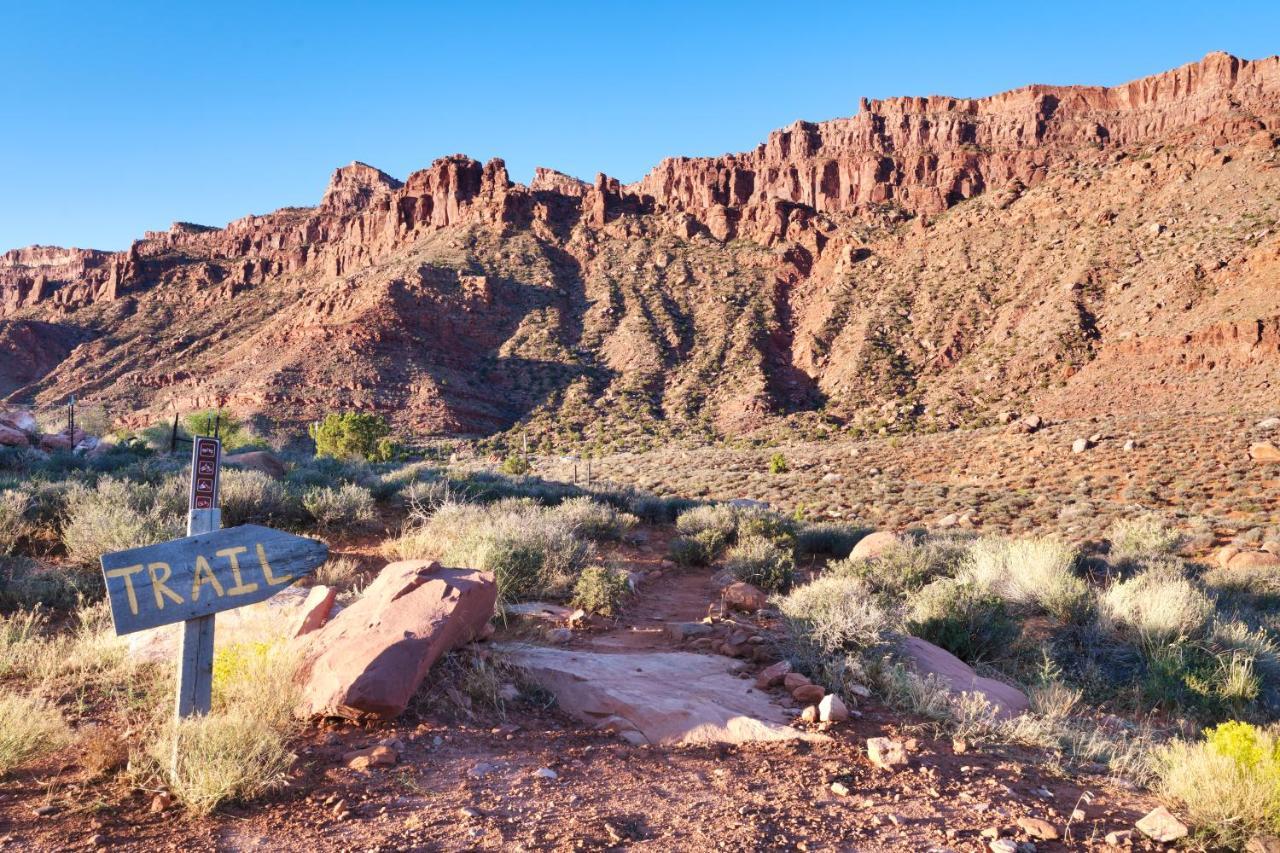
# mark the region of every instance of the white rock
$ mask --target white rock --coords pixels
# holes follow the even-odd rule
[[[839,722],[846,721],[849,717],[848,710],[841,698],[834,694],[826,694],[818,704],[818,715],[820,720],[826,722]]]

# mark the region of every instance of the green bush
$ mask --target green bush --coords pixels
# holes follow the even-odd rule
[[[776,452],[769,459],[768,467],[770,474],[781,474],[789,471],[789,466],[785,457],[782,453]]]
[[[769,539],[762,536],[750,536],[739,540],[729,551],[726,558],[726,568],[738,579],[754,585],[763,590],[773,592],[784,592],[790,588],[795,566],[791,551],[780,547]]]
[[[788,551],[794,551],[796,540],[796,521],[771,510],[756,508],[735,509],[735,535],[739,541],[751,538],[763,538]]]
[[[676,528],[684,537],[696,539],[705,548],[708,555],[708,562],[725,545],[732,541],[737,531],[737,513],[733,507],[721,504],[696,506],[683,512],[677,517]]]
[[[510,454],[501,462],[500,471],[505,474],[512,476],[523,476],[529,474],[531,470],[531,466],[527,460],[521,454]]]
[[[374,498],[368,489],[353,483],[347,483],[337,487],[323,487],[310,489],[303,496],[302,503],[307,512],[314,518],[321,529],[328,530],[366,531],[375,527],[378,519]]]
[[[589,612],[605,616],[611,616],[616,613],[629,591],[628,579],[625,573],[605,567],[596,566],[584,569],[574,586],[572,601],[573,605]]]
[[[315,443],[317,456],[350,459],[356,458],[373,461],[379,458],[381,441],[390,435],[390,428],[385,418],[376,414],[348,412],[328,414],[320,423],[312,425],[309,431]]]
[[[708,565],[714,557],[704,542],[696,536],[692,537],[678,536],[670,540],[668,544],[668,557],[679,566],[686,567],[701,566]]]
[[[1181,807],[1189,821],[1206,840],[1228,848],[1241,849],[1251,836],[1280,833],[1280,740],[1274,727],[1264,729],[1240,721],[1228,721],[1206,731],[1203,741],[1196,743],[1175,741],[1155,753],[1160,794]]]
[[[239,418],[229,412],[209,409],[188,414],[183,420],[187,436],[213,436],[216,429],[221,442],[226,451],[231,452],[253,446],[265,446],[265,444],[251,435]]]
[[[1006,657],[1009,645],[1020,635],[1020,624],[1009,615],[1004,601],[998,596],[982,591],[972,583],[951,578],[941,578],[928,584],[909,600],[906,628],[909,633],[943,648],[970,664]]]

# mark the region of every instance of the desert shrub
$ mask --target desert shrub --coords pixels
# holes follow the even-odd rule
[[[1055,538],[1041,537],[1014,539],[984,537],[971,544],[964,574],[979,587],[997,595],[1012,605],[1038,608],[1065,622],[1081,621],[1093,608],[1093,595],[1087,583],[1074,573],[1078,553],[1073,547]]]
[[[1117,630],[1148,646],[1162,645],[1201,635],[1214,612],[1214,605],[1207,595],[1172,565],[1167,564],[1150,568],[1130,579],[1113,583],[1099,599],[1102,617]]]
[[[635,493],[628,502],[628,510],[643,521],[654,524],[669,524],[675,522],[680,514],[693,506],[692,502],[687,499],[675,497],[662,497],[644,493]]]
[[[810,523],[801,526],[796,535],[796,551],[799,556],[824,555],[840,559],[847,558],[856,544],[873,530],[864,527],[835,523]]]
[[[448,565],[470,567],[494,572],[501,601],[510,602],[534,597],[564,595],[569,591],[592,551],[590,544],[575,535],[569,524],[551,515],[546,509],[526,500],[504,500],[488,506],[452,502],[444,504],[429,516],[415,519],[399,538],[389,545],[391,555],[400,559],[436,558]]]
[[[968,581],[942,577],[930,583],[909,599],[906,626],[909,633],[943,648],[970,664],[1005,657],[1009,646],[1020,634],[1020,625],[1009,614],[1004,600]]]
[[[567,499],[549,511],[550,515],[567,523],[573,530],[576,535],[593,540],[617,540],[636,525],[636,518],[629,514],[620,512],[613,507],[584,496]]]
[[[228,469],[222,473],[219,496],[223,523],[227,527],[250,523],[266,524],[296,521],[303,517],[303,506],[297,495],[284,484],[259,471]]]
[[[187,718],[170,724],[152,748],[152,757],[158,763],[167,763],[176,748],[178,757],[177,765],[168,774],[169,790],[195,815],[206,815],[225,802],[246,801],[284,785],[294,760],[282,732],[265,725],[249,711],[234,711]]]
[[[866,581],[874,591],[901,598],[920,589],[936,578],[955,575],[963,563],[967,553],[964,547],[947,539],[908,541],[895,545],[876,557],[858,560],[847,558],[830,566],[829,573],[859,577]]]
[[[310,427],[310,434],[316,445],[316,455],[343,459],[358,458],[372,461],[377,460],[382,449],[382,440],[390,435],[390,428],[385,418],[376,414],[348,412],[344,413],[330,413],[320,422]]]
[[[531,472],[531,466],[525,457],[519,454],[512,454],[504,458],[500,466],[500,471],[504,474],[512,476],[524,476]]]
[[[102,554],[161,542],[180,537],[184,532],[187,497],[181,481],[171,480],[157,486],[109,478],[99,480],[95,489],[77,485],[67,493],[66,517],[61,535],[68,555],[74,563],[87,569],[95,569]]]
[[[683,536],[696,539],[701,542],[712,556],[733,539],[737,530],[737,513],[733,507],[721,504],[699,506],[689,509],[679,515],[676,522],[677,529]]]
[[[610,617],[616,612],[629,592],[627,573],[600,566],[594,566],[584,569],[574,585],[572,604],[586,611]]]
[[[0,557],[14,553],[18,542],[27,536],[30,526],[25,515],[31,507],[32,501],[30,494],[24,490],[14,489],[0,492]]]
[[[755,508],[735,509],[735,535],[738,540],[753,538],[765,539],[790,552],[794,552],[796,537],[796,525],[795,521],[781,514],[767,509]]]
[[[1175,741],[1157,752],[1156,762],[1160,794],[1180,806],[1193,825],[1208,839],[1218,844],[1234,848],[1240,847],[1253,835],[1280,832],[1280,745],[1275,727],[1264,729],[1240,721],[1228,721],[1208,730],[1201,742]]]
[[[845,576],[823,576],[810,583],[796,588],[779,600],[778,607],[790,626],[792,635],[819,652],[831,654],[844,650],[870,648],[882,642],[893,624],[893,617],[876,600],[865,583],[859,579]]]
[[[41,566],[33,560],[22,557],[0,557],[0,610],[29,609],[39,606],[58,609],[66,609],[74,606],[83,592],[82,585],[68,573],[57,568]]]
[[[183,418],[187,436],[213,436],[216,430],[225,450],[231,452],[252,447],[265,447],[266,443],[251,435],[241,419],[230,412],[208,409],[189,414]]]
[[[332,530],[365,531],[376,526],[377,516],[374,498],[367,488],[351,483],[347,483],[337,487],[323,487],[310,489],[303,496],[302,503],[307,512],[314,518],[321,529]]]
[[[59,709],[36,696],[0,688],[0,778],[5,778],[14,768],[59,749],[70,741],[70,732]]]
[[[754,535],[740,539],[728,552],[725,564],[727,569],[740,580],[754,585],[765,591],[784,592],[790,587],[795,564],[791,551],[781,547],[764,536]]]
[[[1165,526],[1157,516],[1148,515],[1135,519],[1124,519],[1114,522],[1107,531],[1107,539],[1111,542],[1109,555],[1113,562],[1122,565],[1138,562],[1150,558],[1173,554],[1180,546],[1182,538],[1178,532]]]
[[[770,458],[768,464],[768,469],[771,474],[781,474],[789,471],[789,466],[785,457],[782,453],[776,452]]]
[[[671,539],[668,544],[668,557],[679,566],[686,567],[708,565],[714,558],[714,554],[703,540],[697,536],[679,536]]]

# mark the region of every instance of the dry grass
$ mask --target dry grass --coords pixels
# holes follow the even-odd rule
[[[282,733],[266,725],[247,708],[186,719],[170,725],[153,745],[150,755],[158,765],[167,765],[176,748],[179,759],[176,767],[167,774],[169,788],[176,798],[196,815],[207,815],[224,802],[247,800],[281,787],[294,760]]]
[[[40,697],[0,688],[0,779],[23,764],[59,749],[70,741],[70,732],[59,710]]]
[[[311,515],[322,530],[342,530],[361,532],[373,529],[377,522],[376,502],[369,489],[354,483],[346,483],[336,487],[329,486],[313,488],[306,492],[302,502],[307,512]]]
[[[1201,635],[1214,612],[1214,605],[1207,595],[1172,565],[1160,565],[1146,570],[1130,579],[1115,583],[1105,591],[1100,600],[1102,616],[1111,626],[1149,646],[1163,645],[1182,639]]]
[[[987,537],[972,543],[965,573],[976,585],[993,593],[1013,605],[1039,608],[1064,621],[1075,621],[1090,609],[1092,594],[1088,584],[1074,573],[1078,553],[1073,547],[1054,537],[1032,537],[1017,539]]]
[[[14,553],[15,547],[28,533],[29,527],[25,515],[31,504],[31,495],[24,490],[16,489],[0,492],[0,557]]]

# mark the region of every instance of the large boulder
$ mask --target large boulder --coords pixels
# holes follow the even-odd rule
[[[1249,454],[1252,460],[1261,464],[1271,464],[1280,463],[1280,447],[1269,441],[1253,443],[1249,449]]]
[[[48,451],[67,450],[72,450],[75,444],[73,437],[63,433],[46,434],[39,437],[39,446],[43,449]]]
[[[1029,701],[1026,695],[1016,688],[993,679],[978,676],[971,667],[947,651],[920,638],[908,637],[900,644],[899,650],[902,656],[907,659],[918,674],[926,677],[933,674],[950,692],[958,694],[967,693],[980,695],[990,704],[998,717],[1005,718],[1016,716],[1029,709]]]
[[[897,534],[890,531],[877,531],[864,537],[856,543],[850,555],[850,559],[859,560],[873,559],[898,546],[901,541]]]
[[[29,441],[26,433],[16,428],[0,423],[0,445],[16,447],[24,447],[28,445]]]
[[[657,745],[727,743],[826,738],[808,736],[786,724],[793,715],[772,702],[767,694],[753,688],[752,682],[738,677],[742,664],[723,657],[680,652],[604,653],[515,644],[495,647],[505,662],[523,670],[529,679],[555,696],[560,709],[603,730],[613,731],[632,743]]]
[[[21,410],[7,410],[0,413],[0,425],[8,426],[19,431],[31,434],[38,433],[38,425],[34,416],[29,412]]]
[[[320,629],[304,636],[299,678],[303,698],[298,712],[304,716],[393,719],[403,712],[432,665],[447,652],[481,635],[493,614],[498,592],[493,574],[471,569],[442,568],[438,563],[411,559],[386,566],[361,597]]]
[[[1280,568],[1280,556],[1264,551],[1239,551],[1229,558],[1226,567],[1233,569]]]
[[[268,451],[250,451],[224,456],[223,463],[228,467],[240,469],[257,471],[277,480],[284,478],[287,472],[285,464],[279,457]]]

